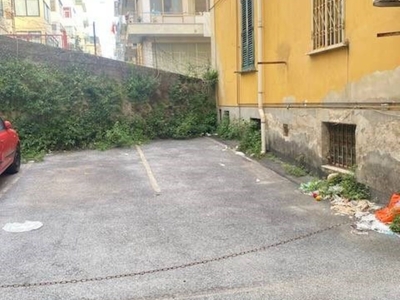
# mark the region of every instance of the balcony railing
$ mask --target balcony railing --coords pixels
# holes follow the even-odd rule
[[[25,34],[20,33],[16,34],[6,34],[4,35],[13,38],[20,39],[29,42],[37,43],[54,47],[65,48],[67,48],[66,42],[65,40],[66,36],[61,34]]]
[[[173,24],[204,24],[204,18],[203,13],[194,14],[182,13],[169,13],[151,12],[146,13],[136,13],[132,14],[132,13],[126,15],[125,17],[128,24],[143,23],[152,23]]]

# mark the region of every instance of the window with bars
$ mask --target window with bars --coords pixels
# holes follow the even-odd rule
[[[344,43],[344,0],[311,0],[313,5],[312,9],[313,11],[313,23],[312,34],[313,48],[314,50],[321,49],[340,44]]]
[[[343,168],[350,168],[356,164],[356,138],[355,133],[356,129],[356,125],[348,124],[327,123],[327,126],[329,134],[329,157],[328,155],[329,164],[335,166]]]
[[[241,0],[241,12],[242,20],[241,27],[242,41],[241,39],[242,47],[242,71],[254,70],[254,64],[255,60],[254,55],[254,31],[253,8],[253,0]]]

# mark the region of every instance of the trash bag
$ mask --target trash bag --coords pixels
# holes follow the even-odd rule
[[[38,221],[26,221],[23,223],[7,223],[3,228],[3,230],[9,232],[18,233],[30,231],[38,229],[42,227],[43,225],[44,224]]]
[[[375,214],[376,218],[382,222],[387,224],[393,222],[395,216],[400,214],[400,194],[393,194],[389,203],[388,206],[375,212]]]

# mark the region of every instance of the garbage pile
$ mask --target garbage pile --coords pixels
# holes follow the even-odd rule
[[[329,201],[333,212],[336,215],[348,216],[355,220],[352,232],[356,234],[368,234],[368,231],[375,231],[387,234],[400,234],[400,194],[394,194],[391,199],[388,206],[384,208],[368,200],[370,196],[368,189],[365,185],[358,183],[352,175],[345,175],[334,173],[336,174],[330,174],[326,180],[315,180],[301,185],[300,188],[303,192],[311,196],[317,201]]]
[[[337,195],[334,195],[330,202],[331,204],[331,210],[337,215],[342,215],[355,216],[359,213],[371,213],[375,211],[381,207],[372,202],[368,200],[352,200],[341,197]]]

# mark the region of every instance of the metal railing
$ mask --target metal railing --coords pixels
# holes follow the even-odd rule
[[[356,129],[356,125],[348,124],[344,124],[328,123],[329,137],[329,164],[339,167],[346,168],[350,168],[356,164],[356,137],[355,133]]]
[[[15,34],[5,34],[5,36],[7,36],[11,38],[20,39],[29,42],[37,43],[54,47],[65,48],[67,48],[67,44],[66,44],[64,35],[60,34],[43,34],[21,33],[17,33]]]
[[[145,13],[132,13],[125,15],[126,22],[129,24],[142,23],[146,23],[179,24],[204,24],[204,13],[197,13],[195,14],[183,13],[149,12]]]

